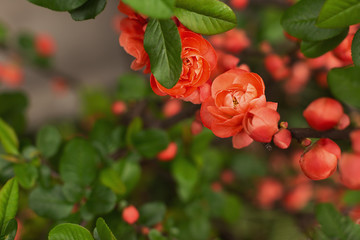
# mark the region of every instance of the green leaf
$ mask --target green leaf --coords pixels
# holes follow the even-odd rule
[[[16,164],[14,167],[14,172],[19,183],[22,187],[28,189],[34,186],[37,178],[38,178],[38,173],[37,169],[34,165],[27,163],[19,163],[21,164]]]
[[[329,72],[328,77],[328,81],[329,87],[333,95],[338,99],[346,103],[354,106],[360,108],[360,77],[359,79],[360,73],[360,67],[351,67],[347,68],[341,68],[333,69]]]
[[[360,66],[360,34],[360,30],[358,30],[355,35],[352,42],[352,48],[351,46],[352,54],[352,58],[355,66]]]
[[[96,235],[98,235],[98,239],[101,240],[116,240],[115,236],[113,234],[103,218],[98,218],[96,222],[96,227],[94,231],[96,231]]]
[[[165,131],[158,129],[151,129],[147,130],[141,131],[134,135],[133,140],[134,147],[139,151],[139,153],[147,158],[152,158],[156,156],[161,150],[163,150],[167,147],[169,143],[169,139],[167,134]]]
[[[227,31],[235,27],[237,23],[236,15],[229,6],[222,2],[217,0],[177,0],[176,2],[175,15],[180,21],[184,25],[191,30],[197,33],[204,34],[208,35],[217,34]]]
[[[351,190],[347,190],[342,196],[342,202],[343,202],[348,206],[354,206],[360,203],[360,191]]]
[[[51,240],[93,240],[93,237],[92,237],[90,232],[85,228],[75,224],[66,223],[55,226],[51,231],[50,231],[48,239]]]
[[[39,187],[35,188],[29,195],[29,205],[31,209],[35,211],[35,213],[42,217],[58,220],[58,219],[62,219],[70,215],[71,211],[73,208],[73,204],[69,203],[65,198],[60,186],[56,186],[50,189],[46,189]]]
[[[144,39],[144,47],[149,56],[151,65],[151,71],[155,77],[158,82],[163,86],[169,89],[175,86],[179,79],[182,69],[182,65],[181,52],[182,50],[180,36],[176,25],[173,20],[162,20],[150,19],[150,20],[146,28]]]
[[[205,151],[208,150],[209,145],[214,138],[215,137],[211,130],[207,129],[204,128],[202,132],[195,136],[192,142],[191,147],[191,153],[192,155],[196,155],[200,154]]]
[[[151,202],[153,203],[148,203],[142,206],[139,210],[140,217],[139,222],[144,225],[149,226],[153,226],[163,220],[166,212],[166,207],[164,203],[158,202]]]
[[[223,218],[230,223],[234,223],[239,219],[241,211],[241,205],[238,199],[235,195],[226,195],[225,200],[225,202],[223,206]]]
[[[0,226],[1,234],[5,233],[6,228],[9,221],[14,218],[17,212],[18,206],[19,190],[17,181],[14,179],[10,179],[3,187],[0,192]]]
[[[69,11],[77,8],[84,4],[88,0],[27,0],[30,2],[39,6],[40,6],[56,11]]]
[[[116,196],[110,189],[99,183],[97,183],[93,189],[86,204],[87,209],[90,212],[95,215],[105,214],[110,212],[110,211],[114,209],[116,202]]]
[[[88,0],[85,4],[80,7],[70,11],[71,17],[76,21],[81,21],[91,19],[95,19],[95,17],[103,11],[106,5],[107,1],[108,0]]]
[[[14,218],[7,222],[3,235],[0,236],[0,239],[9,240],[14,240],[16,236],[17,232],[18,226],[17,220]]]
[[[137,117],[132,120],[132,121],[128,126],[125,138],[126,138],[126,145],[131,148],[132,146],[133,148],[133,139],[136,134],[142,129],[143,125],[142,119],[139,117]]]
[[[360,22],[360,4],[359,0],[327,0],[324,4],[322,8],[319,16],[317,20],[317,26],[327,28],[345,27],[351,25],[355,24]]]
[[[152,229],[149,233],[149,239],[152,240],[165,240],[168,239],[163,236],[162,235],[160,232],[155,229]]]
[[[5,122],[0,118],[0,141],[2,144],[5,151],[10,154],[17,155],[19,154],[18,147],[19,145],[17,137],[13,129]]]
[[[96,176],[97,170],[96,164],[98,159],[97,153],[91,145],[86,141],[82,139],[74,139],[67,143],[63,154],[60,160],[60,174],[64,182],[71,182],[79,185],[83,187],[88,186],[94,180]]]
[[[315,58],[320,56],[333,49],[337,46],[344,40],[348,33],[348,29],[347,29],[341,33],[333,38],[321,41],[311,42],[313,41],[302,41],[301,44],[301,51],[306,57],[311,58]]]
[[[117,84],[117,90],[116,95],[118,99],[126,101],[134,101],[143,99],[145,97],[147,90],[147,85],[143,77],[137,74],[132,73],[128,73],[128,74],[121,75],[118,79]]]
[[[63,194],[67,201],[74,203],[78,202],[82,199],[85,194],[85,189],[78,185],[74,184],[70,182],[66,182],[62,187],[62,190]]]
[[[124,142],[125,128],[122,126],[115,127],[113,123],[110,122],[103,119],[97,120],[90,134],[90,138],[92,142],[96,144],[96,146],[100,145],[102,149],[104,149],[106,155],[113,153],[117,150],[122,146],[124,146]]]
[[[172,167],[172,173],[175,179],[178,184],[178,192],[182,200],[187,201],[191,195],[196,183],[197,183],[199,176],[198,172],[194,165],[184,159],[176,159],[173,164]]]
[[[342,216],[337,212],[333,205],[329,204],[320,204],[316,206],[316,218],[320,224],[322,228],[322,229],[326,234],[326,235],[330,237],[334,237],[341,236],[342,231],[341,228],[341,220]]]
[[[335,28],[331,29],[319,28],[315,25],[318,15],[325,0],[302,0],[297,3],[286,10],[282,18],[281,23],[285,30],[291,35],[297,38],[307,41],[319,41],[332,38],[340,34],[344,29],[342,28]]]
[[[109,168],[101,171],[100,176],[100,180],[102,183],[103,184],[108,187],[114,192],[117,194],[125,194],[127,190],[125,185],[122,180],[120,174],[116,171],[113,169]]]
[[[132,8],[136,11],[152,18],[165,19],[172,17],[174,13],[173,13],[175,5],[175,0],[123,0],[123,2],[130,6]]]
[[[36,145],[41,153],[47,158],[54,156],[57,152],[61,144],[62,138],[62,137],[58,129],[52,126],[45,126],[40,129],[40,130],[37,135],[36,141]]]
[[[126,188],[127,193],[133,189],[136,185],[140,179],[141,175],[141,168],[139,164],[133,161],[127,160],[123,160],[113,165],[114,170],[115,170],[119,175]]]

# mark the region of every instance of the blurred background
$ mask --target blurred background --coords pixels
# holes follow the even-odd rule
[[[93,20],[75,22],[68,13],[56,12],[37,6],[24,0],[5,0],[1,2],[0,13],[0,22],[6,26],[11,36],[16,36],[22,33],[27,32],[34,34],[45,34],[50,36],[54,39],[56,51],[52,60],[52,67],[61,75],[68,76],[67,82],[76,88],[85,85],[101,86],[110,89],[116,84],[116,79],[121,72],[129,71],[129,64],[131,59],[118,44],[118,34],[114,30],[113,24],[114,16],[118,13],[117,9],[118,1],[109,1],[103,13]],[[48,121],[54,121],[58,118],[67,119],[76,117],[79,113],[79,100],[73,87],[67,93],[59,96],[50,91],[52,74],[44,74],[44,71],[37,71],[25,65],[24,72],[26,81],[19,87],[25,90],[30,100],[30,104],[27,112],[28,116],[28,128],[33,129]],[[12,52],[0,51],[0,59],[6,58]],[[12,43],[16,45],[17,39],[12,39]],[[2,85],[0,90],[7,88]]]

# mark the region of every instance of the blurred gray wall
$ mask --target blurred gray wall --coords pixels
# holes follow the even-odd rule
[[[113,17],[118,14],[117,8],[118,0],[109,0],[105,9],[95,20],[89,20],[81,22],[74,21],[67,12],[55,12],[48,9],[37,6],[25,0],[2,0],[0,4],[0,21],[5,23],[10,29],[12,35],[25,30],[34,33],[45,33],[50,35],[56,40],[57,50],[54,60],[54,67],[59,70],[74,77],[77,81],[77,85],[88,85],[103,86],[111,89],[115,84],[116,77],[121,73],[129,70],[131,59],[120,47],[118,43],[118,34],[114,32],[112,25]],[[68,94],[61,96],[55,96],[50,90],[50,86],[49,79],[44,79],[42,75],[34,73],[31,69],[26,71],[26,77],[24,86],[22,87],[29,95],[31,104],[28,111],[29,127],[34,128],[46,122],[56,120],[62,118],[75,118],[79,113],[79,100],[76,94],[76,89],[72,89]]]

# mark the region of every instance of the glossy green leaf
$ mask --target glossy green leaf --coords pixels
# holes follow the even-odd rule
[[[35,211],[35,213],[42,217],[53,219],[62,219],[70,215],[71,211],[73,208],[73,204],[69,203],[64,196],[64,195],[60,186],[56,186],[50,189],[46,189],[39,187],[35,188],[29,195],[29,205],[31,209]]]
[[[96,222],[96,227],[94,231],[97,234],[94,234],[94,236],[97,235],[99,240],[116,240],[115,236],[113,234],[103,218],[98,218]]]
[[[177,0],[176,2],[175,15],[180,21],[184,25],[191,30],[197,33],[204,34],[208,35],[217,34],[227,31],[235,27],[237,23],[236,15],[229,6],[222,2],[217,0]]]
[[[19,154],[18,147],[19,145],[17,137],[15,131],[5,122],[0,118],[0,141],[4,149],[8,154],[12,154],[17,155]]]
[[[158,202],[152,202],[146,204],[142,206],[139,210],[140,217],[139,222],[144,225],[149,226],[153,226],[158,223],[162,221],[165,215],[166,211],[166,207],[164,203]]]
[[[80,186],[75,184],[71,182],[66,182],[62,187],[62,192],[65,198],[68,202],[74,203],[78,202],[82,199],[85,194],[85,189]]]
[[[62,137],[58,129],[52,126],[45,126],[40,129],[40,130],[37,135],[36,141],[36,145],[41,153],[47,158],[49,158],[53,156],[58,150],[61,144],[62,138]]]
[[[9,221],[14,218],[17,212],[18,208],[19,191],[18,186],[17,180],[13,179],[10,179],[2,188],[0,191],[0,232],[1,234],[5,233],[6,228]]]
[[[340,68],[332,69],[328,74],[328,81],[329,87],[333,95],[338,99],[346,103],[354,106],[360,108],[360,77],[359,79],[360,73],[360,67],[350,67],[348,68]]]
[[[66,223],[55,226],[51,231],[50,231],[48,239],[51,240],[93,240],[93,237],[92,237],[90,232],[85,228],[75,224]]]
[[[348,190],[343,193],[345,194],[342,194],[342,202],[343,202],[348,206],[354,206],[360,203],[360,191],[356,190]]]
[[[118,99],[126,101],[134,101],[143,99],[146,95],[147,89],[147,85],[144,78],[141,76],[137,74],[131,73],[127,73],[129,74],[124,74],[119,77],[117,83],[117,90],[116,95]]]
[[[360,23],[360,4],[359,0],[327,0],[324,4],[322,8],[319,16],[317,20],[317,26],[327,28],[345,27],[353,24]]]
[[[225,200],[223,207],[223,215],[224,219],[230,223],[234,223],[239,219],[241,211],[241,205],[238,199],[235,195],[226,195]]]
[[[14,167],[14,172],[18,181],[19,184],[24,188],[28,189],[34,186],[37,178],[38,178],[38,173],[37,169],[34,165],[27,163],[19,163],[21,164],[16,164]]]
[[[136,185],[140,179],[141,175],[141,168],[139,164],[139,163],[125,159],[113,165],[113,168],[119,175],[126,188],[127,192],[131,191]]]
[[[198,172],[195,166],[186,160],[184,159],[176,159],[172,166],[172,173],[178,185],[178,192],[182,200],[187,201],[191,195],[196,183],[197,183],[199,176]]]
[[[143,125],[142,119],[138,117],[135,117],[129,125],[128,125],[125,138],[126,142],[126,145],[129,147],[133,147],[133,139],[136,134],[142,129]]]
[[[311,58],[315,58],[320,56],[324,54],[333,49],[340,44],[347,35],[348,33],[348,29],[338,35],[330,39],[325,40],[321,41],[311,42],[313,41],[302,41],[301,44],[301,51],[306,57]]]
[[[125,3],[134,9],[134,10],[152,18],[165,19],[172,17],[175,3],[175,0],[123,0],[124,4]]]
[[[14,218],[7,222],[7,223],[4,231],[2,235],[1,233],[0,239],[7,240],[14,240],[16,236],[18,227],[17,220]]]
[[[341,236],[342,232],[341,225],[341,219],[342,217],[331,204],[319,204],[316,208],[316,218],[320,224],[322,229],[326,234],[327,236],[332,237],[336,237]]]
[[[315,25],[318,15],[325,0],[302,0],[297,3],[286,10],[281,20],[281,23],[284,28],[286,32],[295,37],[307,41],[319,41],[332,38],[340,34],[344,29],[342,28],[334,28],[330,29],[320,28]]]
[[[352,58],[355,66],[360,66],[360,30],[358,30],[355,35],[352,42],[352,48],[351,46],[352,54]]]
[[[152,229],[149,233],[149,239],[152,240],[165,240],[168,239],[163,236],[162,235],[160,232],[155,229]]]
[[[152,158],[156,156],[161,150],[163,150],[167,147],[169,143],[169,139],[167,134],[165,131],[158,129],[151,129],[147,130],[141,131],[134,135],[133,141],[134,145],[134,146],[139,153],[147,158]]]
[[[125,194],[127,190],[125,185],[122,180],[120,174],[116,171],[113,169],[109,168],[101,171],[100,176],[100,180],[102,183],[103,184],[111,189],[114,193],[119,194]]]
[[[97,153],[90,143],[82,139],[74,139],[67,143],[64,151],[60,161],[60,174],[64,182],[71,182],[80,186],[84,187],[90,184],[95,179],[97,170],[96,164],[98,159]]]
[[[146,28],[144,39],[144,47],[149,56],[151,65],[151,71],[154,76],[159,83],[163,86],[169,89],[176,85],[180,77],[182,69],[181,51],[182,51],[180,36],[176,25],[173,20],[161,20],[151,19],[148,24]]]
[[[107,1],[108,0],[88,0],[85,4],[80,7],[70,11],[71,17],[76,21],[81,21],[91,19],[95,19],[95,17],[103,11],[106,5]]]
[[[79,7],[84,4],[88,0],[27,0],[32,3],[43,7],[48,8],[55,11],[70,11]]]
[[[95,215],[105,214],[109,212],[114,209],[116,202],[116,196],[110,189],[99,183],[97,183],[92,190],[91,194],[90,195],[86,204],[86,206],[89,211],[90,212]]]

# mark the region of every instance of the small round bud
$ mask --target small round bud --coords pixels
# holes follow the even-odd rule
[[[282,121],[280,124],[280,128],[282,128],[287,129],[288,127],[288,122]]]
[[[332,175],[335,171],[337,167],[338,160],[341,154],[341,150],[337,144],[331,140],[326,138],[322,138],[313,145],[310,150],[304,153],[300,160],[300,165],[302,170],[306,176],[313,180],[320,180],[325,179]]]
[[[124,209],[122,214],[123,220],[129,224],[133,224],[137,221],[139,217],[139,213],[137,209],[132,205],[125,208]]]
[[[123,114],[126,110],[127,108],[125,103],[121,101],[115,101],[112,105],[112,110],[113,114],[118,115],[119,115]]]
[[[288,129],[282,128],[274,135],[273,140],[274,144],[278,147],[282,149],[287,149],[290,145],[292,137],[291,133]]]
[[[350,133],[350,137],[352,145],[352,148],[354,152],[360,154],[360,129],[353,131]]]
[[[339,169],[341,178],[341,182],[348,188],[353,189],[360,189],[360,155],[356,154],[344,153],[342,156],[341,160],[339,162]]]
[[[312,140],[310,138],[306,138],[301,141],[301,144],[303,147],[307,147],[311,145],[312,144]]]
[[[315,100],[304,110],[303,115],[308,123],[312,128],[316,130],[323,131],[328,130],[336,126],[340,120],[343,114],[343,108],[341,104],[337,101],[330,98],[324,97]]]
[[[177,144],[175,142],[171,142],[166,149],[160,152],[157,156],[157,158],[161,161],[169,161],[173,159],[176,156],[177,152]]]

